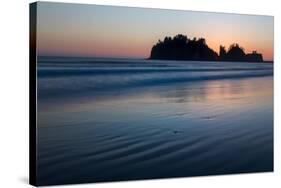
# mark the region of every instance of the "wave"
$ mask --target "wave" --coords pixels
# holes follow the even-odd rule
[[[142,61],[138,61],[133,63],[127,64],[117,62],[109,64],[103,65],[92,63],[91,65],[67,63],[60,65],[54,63],[48,64],[41,63],[37,68],[37,77],[39,97],[61,96],[91,92],[94,94],[116,90],[125,90],[130,88],[165,85],[166,84],[173,84],[187,82],[203,81],[227,79],[237,79],[254,77],[273,76],[273,64],[249,63],[229,63],[195,62],[168,62],[158,61],[154,63],[149,63]],[[137,62],[139,66],[135,66]]]
[[[126,76],[120,74],[116,75],[112,74],[108,75],[90,75],[86,76],[64,77],[43,77],[38,79],[38,91],[39,97],[50,97],[65,96],[81,95],[86,94],[90,91],[91,95],[98,95],[106,93],[110,93],[110,91],[124,91],[124,92],[128,89],[136,88],[157,86],[174,84],[181,83],[188,83],[202,81],[220,80],[227,79],[239,79],[257,77],[273,76],[273,71],[271,70],[261,71],[228,71],[227,73],[223,71],[209,72],[201,73],[203,72],[189,72],[191,73],[184,72],[182,73],[174,72],[171,74],[167,73],[147,74],[138,74],[140,75],[130,74]]]
[[[227,71],[261,71],[272,70],[272,68],[193,68],[189,69],[177,68],[145,68],[96,68],[56,68],[57,69],[50,68],[46,68],[42,69],[38,69],[37,74],[40,77],[54,77],[75,76],[84,76],[93,75],[114,74],[131,74],[152,73],[164,73],[181,72],[179,73],[186,72],[206,72]]]

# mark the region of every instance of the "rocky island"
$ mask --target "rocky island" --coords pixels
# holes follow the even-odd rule
[[[206,40],[203,38],[196,39],[198,38],[189,39],[186,35],[179,34],[173,37],[165,37],[163,41],[160,40],[152,47],[151,52],[150,59],[167,60],[180,60],[203,61],[224,61],[247,62],[263,62],[263,58],[262,54],[258,53],[255,51],[246,54],[243,48],[238,45],[240,44],[234,44],[230,45],[229,49],[227,51],[224,46],[220,46],[220,50],[219,54],[212,49],[206,44]]]

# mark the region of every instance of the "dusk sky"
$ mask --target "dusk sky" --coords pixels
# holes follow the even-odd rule
[[[218,52],[220,44],[228,48],[230,44],[237,43],[245,49],[245,52],[252,52],[254,49],[263,54],[264,60],[273,60],[273,34],[274,30],[273,25],[273,17],[269,16],[262,16],[231,14],[213,13],[172,10],[137,8],[75,4],[56,3],[38,2],[37,25],[37,33],[38,55],[72,56],[114,57],[135,58],[148,58],[152,47],[159,39],[163,39],[166,36],[174,36],[178,34],[183,34],[190,38],[196,37],[198,38],[202,37],[206,39],[208,46]]]

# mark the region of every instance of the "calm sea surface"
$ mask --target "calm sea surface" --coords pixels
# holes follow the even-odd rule
[[[133,60],[113,60],[80,58],[40,58],[37,66],[38,102],[37,131],[38,162],[38,181],[40,185],[141,179],[206,175],[273,171],[273,65],[264,63],[191,62]]]

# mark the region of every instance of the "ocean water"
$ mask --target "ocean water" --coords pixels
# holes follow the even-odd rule
[[[43,185],[111,181],[208,175],[273,171],[273,64],[261,63],[161,61],[151,60],[71,58],[40,57],[37,64],[37,131],[38,135],[37,142],[38,155],[37,156],[38,184]]]

